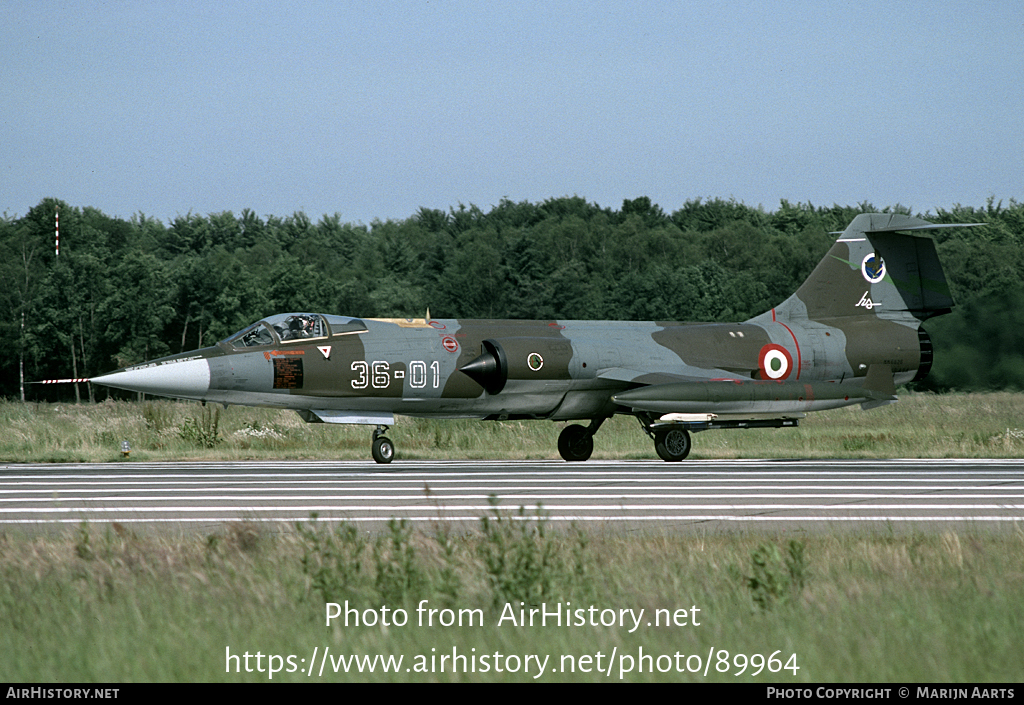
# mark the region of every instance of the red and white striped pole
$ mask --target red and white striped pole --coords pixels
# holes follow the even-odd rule
[[[55,207],[55,256],[59,256],[59,205]]]

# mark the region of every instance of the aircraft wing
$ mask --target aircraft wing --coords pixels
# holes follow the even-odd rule
[[[632,368],[615,367],[602,370],[597,374],[598,379],[603,379],[645,385],[659,385],[683,383],[699,383],[708,381],[708,378],[684,375],[674,373],[634,369]]]

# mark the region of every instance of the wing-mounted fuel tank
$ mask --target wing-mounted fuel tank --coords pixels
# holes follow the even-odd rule
[[[491,395],[499,394],[510,380],[519,381],[565,380],[569,378],[569,365],[572,355],[572,347],[569,341],[559,338],[527,337],[512,337],[496,339],[486,339],[481,342],[481,354],[458,369],[479,384]]]

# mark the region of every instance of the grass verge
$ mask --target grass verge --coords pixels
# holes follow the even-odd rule
[[[788,538],[766,533],[709,536],[550,528],[534,511],[504,512],[496,508],[476,530],[458,534],[443,526],[422,531],[397,521],[377,535],[311,520],[292,527],[236,523],[208,535],[139,536],[119,525],[83,525],[59,538],[4,534],[0,540],[0,680],[28,682],[227,681],[530,681],[927,682],[1020,681],[1024,673],[1024,534],[1019,527],[1002,532],[969,530],[910,536],[838,534]],[[326,624],[327,603],[336,603],[339,617]],[[543,626],[536,611],[542,607],[551,615]]]
[[[15,462],[97,462],[121,460],[121,441],[130,441],[132,460],[230,459],[368,459],[371,433],[367,427],[303,423],[294,412],[240,407],[224,408],[159,400],[140,403],[109,401],[92,405],[0,403],[0,460]],[[1024,457],[1024,393],[992,393],[988,394],[903,394],[898,404],[866,412],[854,407],[810,414],[797,429],[717,431],[695,434],[692,458],[739,458]],[[562,424],[539,421],[484,422],[472,420],[433,420],[401,418],[388,434],[396,442],[398,459],[502,458],[507,459],[557,458],[557,436]],[[651,442],[631,417],[616,417],[604,424],[595,438],[594,458],[656,458]]]

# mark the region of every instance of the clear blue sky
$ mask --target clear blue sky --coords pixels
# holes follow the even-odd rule
[[[167,221],[179,214],[253,210],[259,215],[334,214],[352,222],[406,218],[420,209],[476,204],[485,211],[502,199],[539,201],[569,194],[618,209],[624,199],[647,195],[669,213],[695,197],[729,197],[774,211],[782,199],[815,203],[906,205],[918,211],[1024,196],[1024,4],[1019,0],[844,2],[505,2],[429,0],[336,2],[225,2],[4,0],[0,5],[0,211],[18,217],[47,196],[126,218],[139,212]]]

